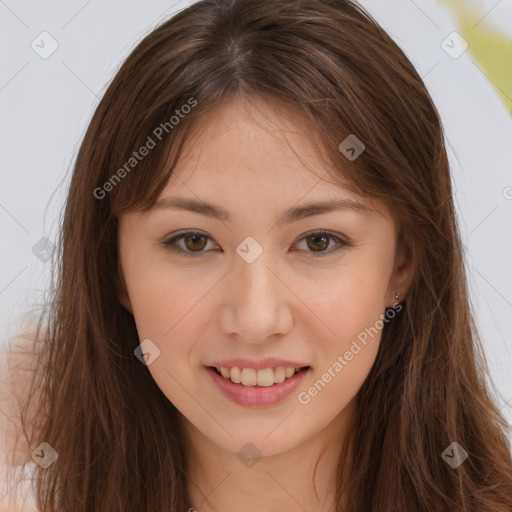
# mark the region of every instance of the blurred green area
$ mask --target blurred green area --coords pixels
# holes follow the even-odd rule
[[[482,5],[478,6],[479,2],[463,0],[437,0],[438,4],[447,8],[452,13],[458,24],[458,31],[467,41],[469,46],[467,51],[478,66],[482,69],[493,84],[510,112],[512,113],[512,38],[502,33],[489,22],[489,16],[482,19],[486,12]]]

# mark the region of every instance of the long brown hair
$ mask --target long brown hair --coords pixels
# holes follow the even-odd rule
[[[117,229],[121,213],[150,209],[168,180],[190,134],[205,112],[235,98],[275,98],[299,112],[335,171],[359,193],[386,201],[398,222],[398,242],[407,246],[416,272],[401,313],[384,327],[377,359],[358,395],[358,410],[349,440],[353,447],[353,465],[340,460],[337,511],[341,511],[341,492],[349,492],[349,505],[345,512],[434,511],[510,512],[512,508],[512,462],[508,437],[510,430],[488,389],[486,363],[472,317],[440,117],[418,73],[396,44],[359,4],[345,0],[200,0],[163,23],[142,40],[119,69],[95,111],[76,159],[57,244],[51,306],[39,322],[35,336],[40,378],[34,377],[32,391],[40,393],[36,414],[28,418],[28,399],[24,405],[23,430],[32,449],[45,440],[59,455],[48,469],[37,468],[37,503],[43,511],[187,511],[185,435],[180,413],[161,391],[133,352],[140,343],[133,316],[119,303],[118,292],[123,283],[118,264]],[[365,151],[352,162],[337,147],[352,133],[365,144]],[[469,454],[458,468],[451,468],[441,454],[455,441]],[[144,158],[130,160],[142,146],[151,147]]]

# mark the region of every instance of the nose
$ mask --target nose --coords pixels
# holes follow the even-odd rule
[[[241,258],[235,258],[234,268],[229,280],[226,284],[227,296],[224,306],[225,310],[222,316],[222,328],[226,334],[248,343],[262,343],[270,338],[284,335],[291,329],[293,320],[289,302],[291,293],[278,269],[276,262],[264,251],[254,262],[248,263]]]

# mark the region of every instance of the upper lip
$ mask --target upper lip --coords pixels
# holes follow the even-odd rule
[[[236,358],[222,361],[214,361],[205,365],[219,368],[223,367],[228,368],[236,367],[243,368],[262,369],[280,367],[288,367],[301,368],[309,365],[300,362],[274,358],[267,358],[257,361],[245,358]]]

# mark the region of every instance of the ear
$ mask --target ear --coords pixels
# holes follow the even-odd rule
[[[132,307],[131,302],[128,295],[126,286],[123,275],[119,264],[118,266],[118,273],[116,277],[117,296],[120,302],[124,307],[128,311],[133,315],[133,311]]]
[[[400,241],[397,248],[394,269],[390,281],[386,302],[386,307],[391,308],[393,305],[403,301],[406,297],[413,279],[414,271],[414,267],[409,246]],[[398,294],[398,298],[394,296]]]

